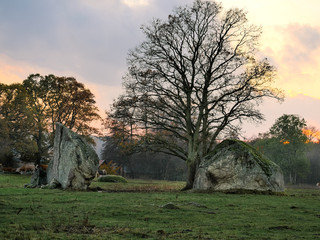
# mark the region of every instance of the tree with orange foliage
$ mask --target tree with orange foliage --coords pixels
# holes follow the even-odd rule
[[[302,130],[304,135],[307,137],[307,142],[319,143],[320,141],[320,130],[318,129],[314,126],[308,126],[306,127]]]
[[[107,175],[119,175],[121,171],[121,167],[120,166],[116,166],[118,165],[112,162],[114,161],[110,161],[108,162],[104,162],[99,166],[99,170],[104,170]]]

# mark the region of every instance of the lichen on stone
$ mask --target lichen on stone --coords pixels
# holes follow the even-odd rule
[[[214,150],[206,159],[203,163],[207,165],[209,165],[213,160],[214,162],[216,158],[212,157],[216,155],[223,154],[227,151],[231,151],[237,155],[237,157],[242,157],[254,159],[261,167],[267,175],[271,175],[270,168],[273,168],[276,164],[270,160],[265,156],[253,147],[246,143],[242,141],[234,139],[227,139],[222,142],[216,146]],[[241,156],[241,154],[247,154],[250,156]],[[211,161],[207,160],[211,159]]]

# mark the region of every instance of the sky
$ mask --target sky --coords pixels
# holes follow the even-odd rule
[[[122,92],[122,78],[127,71],[126,58],[129,50],[139,45],[143,39],[143,35],[139,26],[149,23],[153,18],[166,19],[174,7],[192,3],[193,0],[46,0],[0,0],[0,83],[9,83],[21,82],[31,74],[36,73],[43,75],[53,74],[57,76],[72,76],[81,82],[95,94],[97,103],[102,113],[107,110],[112,102]],[[266,57],[277,69],[276,86],[284,90],[286,97],[285,101],[281,104],[274,100],[267,100],[259,107],[267,120],[261,124],[247,123],[244,126],[244,135],[249,138],[268,130],[277,118],[285,114],[297,114],[305,119],[308,124],[320,128],[320,15],[318,11],[320,7],[320,0],[303,1],[299,0],[220,0],[225,9],[235,7],[243,9],[247,12],[249,22],[262,27],[263,31],[259,55]]]

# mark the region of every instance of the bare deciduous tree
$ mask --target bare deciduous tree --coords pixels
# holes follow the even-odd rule
[[[282,92],[272,87],[275,71],[266,59],[259,60],[255,57],[258,41],[261,34],[261,29],[248,23],[244,10],[234,9],[223,11],[221,5],[213,1],[207,1],[195,0],[191,6],[179,7],[174,10],[167,20],[154,19],[150,24],[142,26],[142,30],[145,36],[144,42],[129,53],[128,60],[129,70],[124,83],[126,92],[122,99],[134,99],[132,106],[135,110],[133,116],[134,122],[147,131],[148,140],[155,145],[161,146],[163,151],[178,156],[188,162],[189,174],[186,188],[192,188],[196,170],[202,158],[210,154],[214,148],[218,136],[222,137],[224,133],[237,130],[243,120],[262,121],[263,117],[257,107],[265,96],[282,100]]]

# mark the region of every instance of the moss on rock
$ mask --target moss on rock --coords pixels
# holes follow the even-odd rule
[[[283,181],[283,176],[280,167],[266,157],[254,148],[246,143],[238,140],[229,139],[222,142],[216,146],[212,154],[203,159],[197,171],[195,179],[194,188],[202,190],[217,190],[222,191],[239,189],[265,191],[273,191],[278,192],[284,190]]]
[[[210,164],[218,158],[213,156],[219,156],[220,154],[224,154],[226,151],[230,151],[234,153],[236,156],[236,158],[244,158],[248,159],[249,158],[252,160],[256,161],[261,167],[267,175],[271,175],[272,174],[271,170],[278,165],[275,164],[275,163],[270,160],[260,152],[250,145],[242,141],[234,139],[227,139],[222,142],[216,146],[214,150],[210,155],[210,156],[206,158],[206,161],[203,161],[203,165],[208,165]]]

